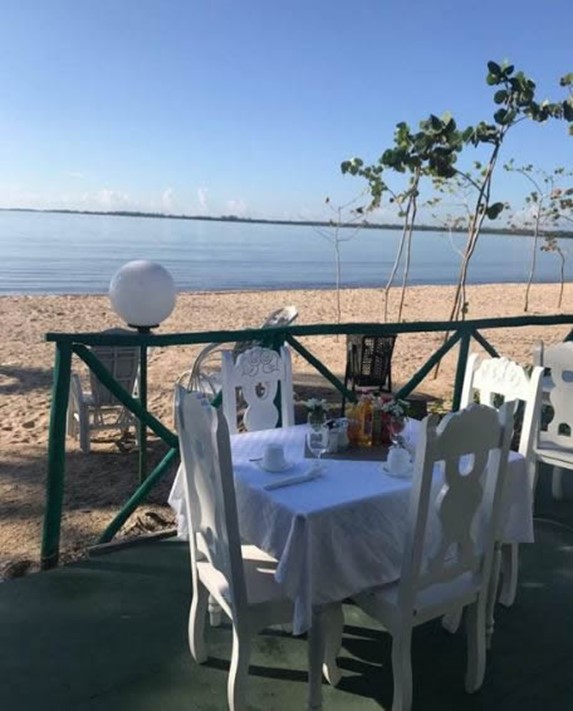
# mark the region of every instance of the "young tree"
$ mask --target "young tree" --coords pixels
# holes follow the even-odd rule
[[[566,101],[561,103],[539,102],[535,98],[536,84],[521,71],[516,72],[513,65],[505,64],[500,65],[490,60],[486,80],[489,86],[499,87],[494,94],[494,102],[498,107],[493,116],[493,123],[481,122],[474,127],[468,127],[463,133],[464,140],[467,144],[488,149],[490,154],[485,162],[476,164],[478,171],[477,177],[460,170],[455,171],[460,180],[473,188],[475,196],[472,210],[468,220],[466,245],[463,251],[458,279],[450,314],[450,321],[465,317],[467,306],[465,299],[465,290],[470,262],[475,252],[485,218],[495,220],[504,209],[504,202],[492,200],[492,181],[503,144],[509,131],[524,120],[531,120],[538,123],[544,122],[551,118],[573,120],[573,107]]]
[[[340,206],[333,206],[329,197],[325,198],[325,203],[328,207],[332,216],[328,227],[315,226],[315,232],[331,244],[334,250],[336,303],[337,323],[341,324],[341,264],[340,245],[355,238],[363,227],[365,222],[363,216],[351,208],[360,200],[359,196]]]
[[[533,189],[525,198],[526,210],[513,215],[510,224],[513,228],[530,230],[533,238],[529,273],[524,296],[524,312],[529,310],[529,295],[535,272],[539,245],[539,240],[547,230],[554,230],[561,216],[558,203],[558,196],[562,194],[562,190],[556,186],[557,181],[565,176],[571,176],[562,167],[554,169],[550,174],[541,169],[535,170],[531,164],[524,166],[516,167],[512,161],[503,167],[508,171],[520,174],[529,182]],[[561,284],[564,277],[564,255],[560,249],[555,236],[545,234],[546,244],[541,247],[541,251],[553,251],[561,256]]]
[[[398,214],[402,221],[402,233],[393,265],[384,290],[384,320],[388,321],[389,293],[404,255],[401,288],[397,320],[401,321],[411,261],[412,237],[419,207],[420,185],[424,177],[440,176],[445,179],[455,174],[453,166],[462,147],[461,135],[457,129],[454,119],[448,114],[440,118],[431,114],[427,120],[420,122],[418,132],[414,134],[405,122],[397,124],[394,136],[394,146],[386,150],[375,164],[365,166],[363,160],[359,158],[344,161],[341,165],[342,172],[360,176],[367,180],[371,201],[365,208],[358,208],[358,212],[371,211],[379,207],[386,192],[389,196],[389,202],[398,205]],[[383,178],[384,170],[392,170],[409,176],[406,188],[400,191],[393,190]]]

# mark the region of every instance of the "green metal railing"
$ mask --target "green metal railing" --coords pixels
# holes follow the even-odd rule
[[[453,410],[459,407],[466,361],[472,338],[493,357],[499,354],[480,331],[488,329],[509,328],[528,326],[573,325],[573,315],[554,316],[528,316],[471,320],[456,322],[438,321],[392,324],[366,323],[293,326],[274,328],[175,334],[48,333],[45,340],[55,343],[56,350],[48,451],[48,467],[46,489],[46,506],[41,555],[41,566],[45,570],[58,564],[60,532],[65,478],[65,453],[66,415],[70,386],[72,355],[80,357],[117,399],[139,419],[143,427],[148,427],[170,447],[168,453],[150,475],[146,477],[101,536],[100,542],[110,541],[124,523],[174,461],[178,453],[178,440],[176,435],[147,411],[145,384],[143,402],[134,398],[120,386],[89,348],[97,345],[120,346],[139,346],[143,355],[148,348],[211,343],[224,343],[256,340],[270,347],[276,347],[285,341],[304,358],[336,388],[350,400],[355,400],[354,394],[347,391],[342,382],[307,349],[298,341],[300,337],[331,335],[361,335],[381,336],[393,334],[444,332],[447,336],[443,343],[405,385],[394,394],[399,398],[405,398],[413,391],[450,350],[459,343],[459,347],[453,394]]]

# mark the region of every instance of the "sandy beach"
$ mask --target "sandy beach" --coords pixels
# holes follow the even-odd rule
[[[122,325],[112,311],[107,296],[0,296],[3,332],[0,348],[0,570],[6,576],[36,570],[39,558],[44,505],[44,489],[54,347],[43,339],[46,332],[91,332]],[[80,555],[87,545],[92,544],[137,484],[138,452],[118,445],[114,432],[98,437],[89,456],[81,452],[76,441],[67,439],[67,467],[65,511],[62,527],[62,560],[69,560]],[[164,333],[257,327],[269,312],[286,304],[294,304],[299,312],[298,324],[336,323],[336,296],[334,291],[306,291],[178,294],[176,309],[158,332]],[[199,347],[174,347],[153,350],[149,365],[149,409],[168,426],[172,427],[171,402],[173,382],[192,365]],[[523,315],[524,285],[487,285],[468,287],[469,318]],[[538,341],[553,342],[562,340],[571,327],[563,326],[491,330],[485,334],[499,352],[524,364],[530,363],[533,346]],[[401,335],[397,341],[393,362],[393,375],[396,386],[405,382],[441,342],[441,334]],[[409,288],[404,315],[407,321],[439,320],[447,318],[454,287],[428,286]],[[170,525],[173,520],[166,500],[173,475],[169,476],[156,488],[149,500],[125,526],[122,535],[142,533]],[[381,322],[383,303],[382,291],[373,289],[343,289],[341,322]],[[530,314],[573,313],[573,285],[566,284],[562,309],[557,310],[558,284],[536,285],[531,291]],[[304,338],[303,344],[334,372],[342,376],[345,360],[345,337]],[[456,355],[454,351],[444,361],[437,380],[429,376],[418,390],[447,401],[451,394]],[[305,397],[322,384],[312,367],[295,354],[293,361],[296,392]],[[161,457],[165,446],[152,438],[150,442],[150,466]],[[78,361],[73,366],[80,373],[84,366]]]

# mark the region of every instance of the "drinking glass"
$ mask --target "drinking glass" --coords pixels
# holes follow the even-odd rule
[[[404,448],[404,438],[402,435],[407,423],[407,416],[400,416],[392,415],[388,425],[392,443],[396,447]]]
[[[309,428],[307,432],[306,439],[307,446],[310,451],[319,461],[328,448],[329,438],[329,430],[327,426],[323,424],[324,425],[315,426],[309,425]]]

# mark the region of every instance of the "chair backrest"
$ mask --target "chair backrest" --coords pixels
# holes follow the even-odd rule
[[[498,411],[490,407],[475,404],[464,410],[447,415],[439,425],[435,415],[430,415],[423,421],[421,435],[417,448],[409,513],[409,530],[403,560],[399,591],[400,604],[403,610],[413,610],[418,591],[431,585],[456,582],[463,576],[471,575],[479,585],[487,585],[491,568],[495,535],[499,518],[501,490],[505,475],[512,429],[513,401],[508,401]],[[440,490],[432,486],[437,462],[443,467],[444,481]]]
[[[550,441],[560,447],[568,449],[573,449],[573,342],[568,341],[543,348],[543,365],[551,371],[551,380],[552,386],[549,392],[549,401],[554,413],[547,426],[547,432],[543,434],[545,442]]]
[[[259,327],[263,329],[272,328],[276,328],[290,325],[298,316],[298,311],[295,306],[289,305],[276,310],[270,313]],[[236,343],[232,349],[234,358],[237,359],[240,354],[255,346],[262,345],[260,341],[241,341]]]
[[[138,373],[139,361],[139,348],[135,346],[94,346],[91,350],[119,384],[130,394],[133,392]],[[100,381],[90,369],[90,384],[93,402],[96,407],[123,406]],[[104,334],[124,334],[133,335],[133,332],[126,329],[116,328],[103,331]]]
[[[504,400],[513,400],[517,406],[519,401],[523,402],[523,413],[518,451],[525,457],[529,457],[535,444],[535,440],[540,414],[542,391],[543,368],[538,365],[534,366],[529,376],[523,367],[508,358],[486,358],[480,361],[478,354],[473,353],[468,357],[461,398],[461,407],[467,407],[473,402],[475,393],[479,394],[479,403],[493,407],[496,405],[496,396],[502,396]]]
[[[284,345],[277,351],[256,346],[241,354],[235,362],[232,351],[222,351],[222,385],[223,411],[226,417],[230,432],[234,433],[238,431],[237,422],[237,389],[247,405],[242,419],[244,426],[248,431],[275,428],[281,422],[282,426],[294,425],[294,408],[291,361],[288,349]],[[280,412],[276,404],[277,395],[280,396]]]
[[[188,391],[178,384],[175,390],[175,405],[180,452],[184,471],[184,487],[190,530],[189,539],[194,577],[197,561],[206,558],[210,565],[224,577],[229,590],[229,603],[238,616],[247,602],[234,485],[229,433],[226,421],[220,409],[213,408],[202,393]]]
[[[346,380],[352,380],[353,385],[374,386],[386,391],[390,392],[392,388],[391,366],[394,347],[397,336],[393,334],[382,336],[350,335],[347,338],[347,355]]]

